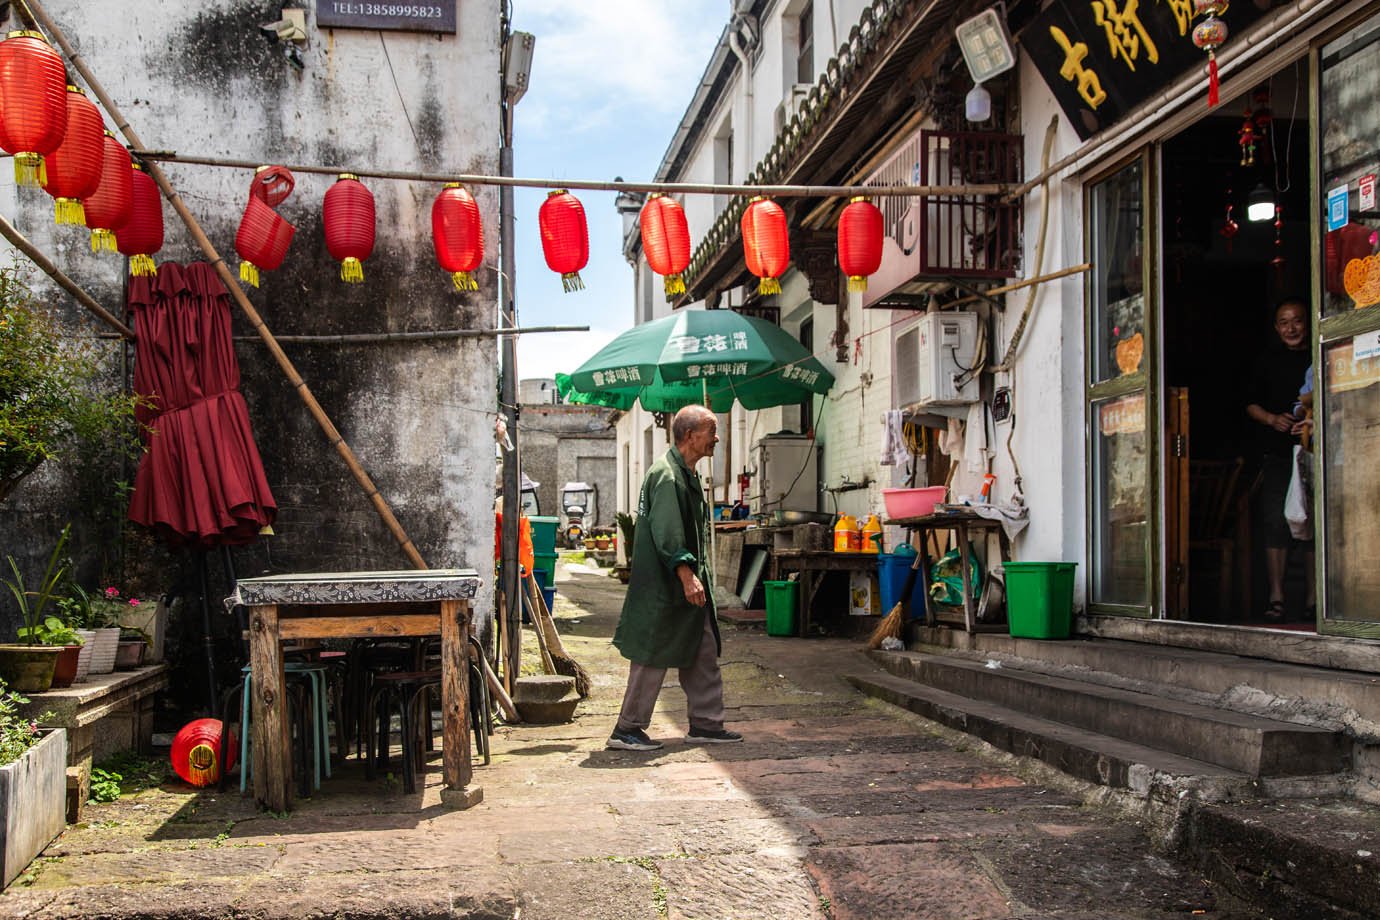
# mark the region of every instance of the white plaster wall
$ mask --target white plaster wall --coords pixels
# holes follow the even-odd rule
[[[997,375],[996,385],[1014,385],[1014,436],[1011,444],[1019,463],[1023,493],[1030,510],[1030,524],[1013,545],[1014,559],[1078,562],[1076,596],[1082,601],[1086,579],[1086,526],[1083,275],[1076,275],[1039,285],[1035,292],[1035,305],[1012,373]],[[1082,184],[1076,173],[1065,173],[1049,182],[1050,205],[1043,267],[1035,264],[1043,190],[1036,188],[1026,198],[1023,276],[1029,278],[1083,262]],[[1058,113],[1060,123],[1050,162],[1056,162],[1076,148],[1079,142],[1041,77],[1024,55],[1020,58],[1021,126],[1027,177],[1038,174],[1047,124]],[[1012,421],[996,425],[995,500],[1008,500],[1014,491],[1014,471],[1005,447]],[[1007,295],[1007,311],[998,315],[996,362],[1001,360],[1029,297],[1027,291]]]
[[[317,29],[309,13],[303,70],[293,69],[257,26],[278,19],[281,4],[264,0],[140,0],[47,0],[46,10],[68,35],[148,147],[202,156],[351,168],[466,173],[497,173],[499,0],[460,1],[457,35]],[[487,577],[491,550],[492,427],[496,348],[485,340],[454,340],[410,346],[288,346],[289,355],[431,566],[470,565]],[[428,212],[439,185],[365,179],[376,199],[378,240],[363,286],[344,285],[325,250],[320,218],[321,199],[334,177],[298,174],[296,192],[279,210],[299,228],[285,265],[248,294],[274,333],[343,333],[492,326],[496,318],[497,192],[493,187],[473,188],[491,241],[477,294],[458,295],[433,260]],[[407,568],[408,562],[261,344],[237,346],[255,430],[280,510],[271,556],[250,564],[278,568]],[[112,312],[120,312],[125,260],[89,252],[85,230],[52,225],[52,201],[42,191],[8,189],[0,199],[14,223]],[[224,259],[236,264],[233,242],[252,171],[169,164],[165,171]],[[164,206],[167,240],[158,261],[202,258],[170,207]],[[77,329],[95,329],[82,311],[60,299]],[[237,314],[235,334],[251,332]],[[15,496],[18,511],[35,496]],[[477,607],[488,610],[488,586]]]

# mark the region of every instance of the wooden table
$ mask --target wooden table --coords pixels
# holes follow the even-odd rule
[[[282,641],[314,638],[356,638],[441,637],[441,688],[443,723],[443,802],[464,808],[482,801],[482,789],[472,785],[468,696],[471,623],[470,602],[481,583],[476,571],[468,569],[298,574],[238,580],[234,601],[248,606],[252,689],[252,734],[254,787],[258,801],[268,810],[283,811],[291,806],[293,797]]]
[[[1000,521],[983,517],[970,510],[958,510],[908,518],[889,519],[883,523],[904,527],[914,533],[917,552],[921,555],[921,573],[927,588],[934,560],[929,558],[927,536],[932,531],[953,530],[959,546],[964,601],[962,625],[967,633],[981,631],[976,621],[976,600],[971,582],[969,539],[971,529],[986,532],[995,529],[999,536],[1001,561],[1009,559],[1009,544]],[[926,624],[932,626],[938,621],[934,603],[930,603],[926,589]],[[1001,625],[1000,630],[1005,631],[1006,627]]]
[[[831,572],[876,571],[878,564],[878,554],[850,553],[837,553],[831,550],[809,550],[785,549],[773,552],[771,560],[773,580],[779,580],[790,572],[799,572],[799,610],[797,634],[801,637],[808,635],[810,616],[814,599],[824,578]]]

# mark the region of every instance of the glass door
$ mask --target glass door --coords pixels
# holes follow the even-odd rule
[[[1318,131],[1319,183],[1315,190],[1321,215],[1321,312],[1312,382],[1318,423],[1315,530],[1317,534],[1322,633],[1380,638],[1380,480],[1380,328],[1380,216],[1376,188],[1380,167],[1380,70],[1380,17],[1373,17],[1323,46],[1318,59]]]
[[[1154,478],[1151,473],[1157,448],[1150,423],[1156,417],[1150,369],[1154,367],[1152,301],[1147,246],[1153,237],[1149,207],[1150,170],[1148,156],[1143,154],[1113,174],[1086,187],[1087,260],[1094,265],[1087,278],[1087,409],[1089,541],[1088,578],[1089,608],[1095,612],[1140,616],[1154,616],[1157,531],[1154,513]]]

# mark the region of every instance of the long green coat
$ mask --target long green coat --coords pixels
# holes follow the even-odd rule
[[[640,492],[628,589],[613,642],[625,658],[650,667],[677,668],[692,666],[702,640],[706,612],[714,629],[717,651],[720,647],[709,572],[707,506],[699,476],[687,464],[674,445],[650,466]],[[683,563],[690,565],[706,589],[707,608],[688,603],[675,567]]]

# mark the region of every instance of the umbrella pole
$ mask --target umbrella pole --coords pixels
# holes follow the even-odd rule
[[[209,713],[211,718],[219,719],[218,702],[218,686],[215,671],[215,649],[210,611],[209,588],[205,550],[196,550],[196,566],[199,585],[203,635],[203,643],[205,652],[209,694]]]
[[[709,456],[709,472],[708,476],[709,494],[709,559],[706,569],[710,582],[707,592],[712,599],[713,593],[713,585],[715,580],[716,542],[714,517],[715,509],[714,474],[714,455],[712,450]],[[705,407],[710,409],[707,388],[707,382],[706,378],[701,378],[702,382],[703,400]]]
[[[339,432],[325,413],[244,292],[239,283],[159,166],[151,160],[145,160],[144,165],[180,218],[203,254],[219,275],[228,291],[240,307],[332,445],[340,455],[407,557],[416,568],[426,570],[428,566],[393,514],[390,507]],[[70,42],[62,29],[49,17],[40,0],[29,0],[20,6],[21,12],[26,8],[53,39],[98,99],[109,117],[126,137],[135,156],[147,152],[144,144],[87,65],[84,58]]]

